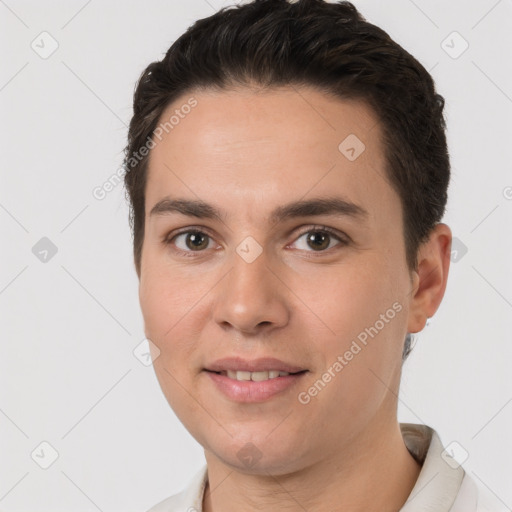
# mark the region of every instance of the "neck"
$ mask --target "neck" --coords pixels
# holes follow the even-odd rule
[[[210,452],[205,452],[208,468],[208,485],[205,492],[203,503],[203,512],[275,511],[277,507],[282,511],[311,510],[318,512],[326,512],[334,510],[366,511],[370,509],[386,512],[396,512],[406,502],[422,468],[409,453],[402,438],[399,424],[395,422],[385,431],[381,426],[361,434],[341,450],[314,464],[297,471],[282,475],[272,475],[268,473],[261,475],[247,474],[230,468]]]

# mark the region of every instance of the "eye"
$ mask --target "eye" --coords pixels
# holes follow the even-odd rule
[[[294,243],[298,246],[297,249],[304,250],[311,252],[310,249],[313,249],[314,252],[324,252],[336,245],[347,245],[348,242],[342,236],[337,234],[334,230],[323,226],[315,226],[314,228],[310,228],[299,236]]]
[[[207,234],[198,230],[187,230],[189,231],[184,231],[166,239],[165,243],[169,245],[175,245],[178,250],[184,252],[200,252],[206,249],[212,248],[212,238]]]

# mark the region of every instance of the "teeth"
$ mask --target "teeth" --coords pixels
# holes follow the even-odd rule
[[[250,373],[250,376],[251,380],[256,381],[261,381],[268,380],[269,378],[269,372],[267,371],[261,371],[259,372],[254,372]]]
[[[261,371],[255,372],[241,371],[237,371],[227,370],[227,375],[229,378],[241,381],[263,381],[275,378],[281,376],[285,376],[290,375],[288,372],[272,370],[270,371]]]

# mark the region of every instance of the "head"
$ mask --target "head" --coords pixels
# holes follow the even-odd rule
[[[381,29],[367,22],[350,2],[328,3],[321,0],[256,0],[198,21],[170,47],[163,60],[149,64],[137,83],[125,157],[125,183],[131,207],[135,267],[140,280],[140,298],[147,336],[161,352],[154,365],[165,396],[186,427],[208,451],[233,466],[243,463],[237,454],[248,442],[259,448],[266,468],[299,468],[326,452],[333,441],[341,445],[376,422],[396,420],[396,399],[402,362],[409,351],[410,334],[420,331],[439,306],[446,285],[451,235],[448,227],[440,223],[445,208],[450,172],[443,114],[444,102],[425,68]],[[218,360],[231,356],[247,360],[274,357],[302,370],[289,389],[268,400],[241,403],[225,396],[211,379]],[[271,430],[286,413],[290,416],[279,429]]]

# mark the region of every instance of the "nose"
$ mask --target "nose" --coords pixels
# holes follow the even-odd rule
[[[213,320],[224,329],[230,329],[251,335],[269,332],[274,329],[283,327],[289,321],[290,313],[286,297],[287,289],[281,278],[277,278],[277,274],[269,265],[264,252],[252,262],[246,261],[236,253],[233,254],[231,270],[216,288],[217,293],[213,309]]]

